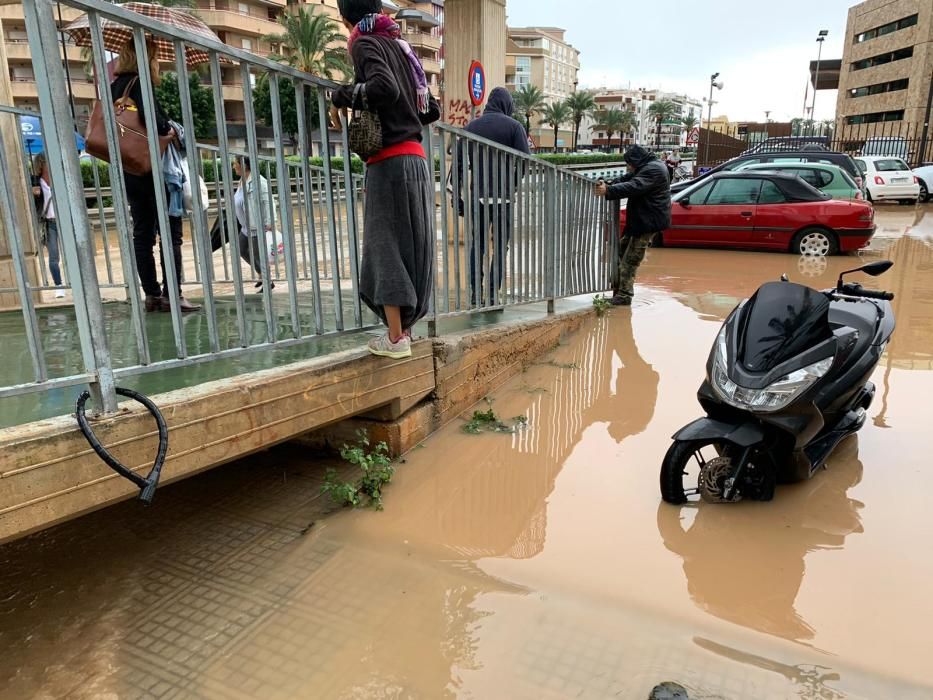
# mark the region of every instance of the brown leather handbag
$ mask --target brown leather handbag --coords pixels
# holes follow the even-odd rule
[[[129,82],[121,97],[114,102],[114,107],[121,160],[124,172],[133,175],[142,176],[150,174],[153,168],[149,150],[147,129],[143,124],[139,110],[134,100],[129,97],[129,93],[138,81],[138,76]],[[95,104],[89,120],[85,137],[87,153],[106,162],[110,162],[110,155],[107,142],[102,104],[98,100]],[[172,136],[158,136],[159,153],[163,155],[171,140]]]

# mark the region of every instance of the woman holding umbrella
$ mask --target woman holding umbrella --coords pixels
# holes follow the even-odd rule
[[[156,239],[159,235],[154,187],[151,175],[139,176],[123,173],[133,221],[134,248],[139,277],[146,294],[146,310],[170,310],[168,285],[163,261],[163,286],[159,286],[153,253]],[[174,61],[174,42],[170,39],[151,35],[147,37],[147,56],[137,58],[132,28],[116,19],[100,18],[105,49],[119,54],[111,91],[115,102],[126,94],[135,104],[141,121],[145,123],[142,98],[142,87],[139,81],[139,59],[149,63],[153,84],[159,83],[159,61]],[[128,2],[121,5],[121,10],[131,11],[193,34],[220,41],[216,34],[199,19],[178,9],[149,3]],[[89,15],[82,15],[64,28],[78,47],[92,47]],[[182,236],[181,218],[169,217],[175,272],[180,287],[182,268],[181,254]],[[210,56],[206,51],[192,46],[185,46],[185,62],[190,67],[209,62]],[[156,117],[155,132],[161,137],[172,132],[159,101],[154,98]],[[179,287],[179,306],[182,311],[195,311],[200,308],[184,298]],[[155,137],[151,129],[147,129],[151,139]],[[156,169],[162,164],[154,163]]]
[[[162,256],[163,286],[159,286],[153,252],[157,236],[159,237],[160,253],[164,243],[159,234],[155,193],[151,175],[140,176],[124,173],[127,196],[133,221],[134,249],[138,273],[146,296],[145,305],[147,311],[170,310],[168,278]],[[111,92],[115,102],[125,94],[136,104],[143,124],[145,120],[142,108],[143,98],[139,78],[138,58],[132,38],[122,49],[115,70],[115,79],[111,86]],[[201,307],[191,303],[184,297],[181,289],[183,228],[181,217],[169,217],[172,249],[176,279],[179,285],[179,307],[182,312],[198,311]],[[154,41],[148,41],[147,50],[153,85],[158,85],[160,81],[158,49]],[[173,135],[168,119],[154,95],[154,102],[157,122],[156,131],[160,136]]]

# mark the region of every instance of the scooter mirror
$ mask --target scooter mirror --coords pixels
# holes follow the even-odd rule
[[[885,260],[872,263],[862,267],[860,271],[871,276],[880,276],[889,270],[895,264],[891,261]]]
[[[870,263],[862,267],[842,272],[839,277],[837,284],[838,289],[842,289],[843,280],[844,276],[853,273],[861,272],[874,277],[880,276],[889,270],[895,264],[891,261],[885,260],[876,262]]]

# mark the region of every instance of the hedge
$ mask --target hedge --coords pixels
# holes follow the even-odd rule
[[[80,164],[83,186],[88,189],[94,189],[94,181],[93,172],[95,167],[97,168],[101,187],[106,188],[110,186],[110,175],[109,164],[99,160],[82,160]],[[202,163],[202,176],[206,183],[214,183],[219,179],[215,166],[217,162],[213,159],[204,159]],[[264,161],[261,166],[262,174],[267,177],[277,177],[277,168],[275,162]],[[343,174],[344,162],[343,157],[335,157],[330,160],[333,173]],[[363,174],[363,162],[355,156],[351,160],[351,171],[355,174]],[[323,167],[323,159],[319,157],[309,158],[310,165],[314,167]],[[287,156],[286,161],[291,164],[300,164],[300,158],[296,156]],[[237,179],[235,172],[232,178]]]
[[[559,166],[611,163],[620,163],[624,162],[624,156],[621,154],[604,154],[578,155],[580,154],[543,154],[537,157],[547,162]]]

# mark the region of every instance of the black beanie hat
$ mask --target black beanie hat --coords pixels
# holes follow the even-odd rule
[[[346,20],[355,25],[359,23],[365,16],[372,14],[377,14],[382,12],[382,0],[338,0],[338,6],[341,16]]]

